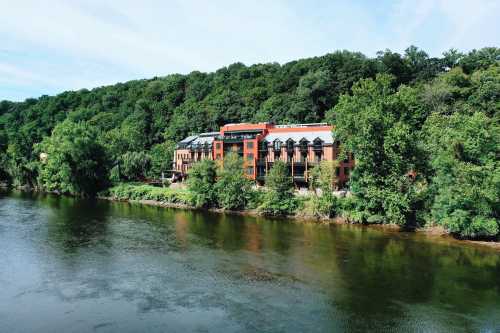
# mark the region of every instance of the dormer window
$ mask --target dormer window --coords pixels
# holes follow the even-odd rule
[[[321,139],[317,138],[313,141],[313,144],[314,150],[322,150],[323,146],[323,141]]]
[[[277,140],[275,140],[274,143],[274,150],[277,151],[281,151],[282,143],[281,141]]]
[[[300,149],[302,152],[306,152],[308,150],[308,146],[309,142],[304,138],[302,139],[301,139],[299,143]]]
[[[294,147],[294,141],[292,139],[288,139],[290,140],[287,140],[287,144],[286,146],[288,153],[293,153]]]

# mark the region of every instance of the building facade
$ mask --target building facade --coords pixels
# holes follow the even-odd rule
[[[297,185],[307,185],[309,178],[309,171],[323,160],[332,161],[337,159],[339,153],[340,143],[334,139],[331,126],[322,123],[312,124],[280,125],[265,123],[252,124],[244,123],[240,124],[229,124],[222,127],[219,132],[203,133],[188,137],[178,143],[174,156],[174,168],[183,178],[193,163],[205,159],[222,160],[226,154],[233,152],[238,154],[244,161],[245,174],[251,179],[255,180],[259,183],[263,183],[267,173],[275,162],[279,160],[284,161],[289,166],[289,173]],[[352,154],[347,154],[349,158],[338,161],[337,174],[337,184],[340,188],[344,186],[354,165],[354,160]]]

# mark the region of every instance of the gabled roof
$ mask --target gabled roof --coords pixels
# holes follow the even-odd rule
[[[333,136],[331,130],[327,130],[323,131],[299,132],[294,131],[286,132],[282,132],[270,133],[263,139],[270,143],[278,140],[284,143],[285,142],[290,139],[297,143],[304,139],[312,143],[317,138],[323,141],[324,144],[333,144]]]

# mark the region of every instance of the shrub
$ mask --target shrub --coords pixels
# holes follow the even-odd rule
[[[298,201],[294,194],[293,183],[291,178],[288,174],[287,165],[281,161],[276,161],[266,177],[266,185],[268,188],[264,195],[264,199],[260,209],[263,213],[271,215],[285,215],[294,213],[298,206]]]
[[[191,201],[190,193],[186,190],[155,187],[150,185],[130,184],[119,184],[109,189],[103,194],[119,200],[152,200],[167,203],[176,203],[189,204]]]
[[[202,160],[202,161],[195,163],[190,170],[188,174],[188,188],[192,195],[192,200],[191,204],[197,207],[208,207],[213,206],[216,202],[216,194],[214,188],[216,181],[216,166],[214,160]]]
[[[245,208],[250,198],[251,188],[251,181],[244,176],[243,161],[237,154],[231,153],[225,157],[223,162],[218,171],[218,179],[214,187],[218,205],[223,208],[237,210]]]

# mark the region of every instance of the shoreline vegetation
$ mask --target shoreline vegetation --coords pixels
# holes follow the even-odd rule
[[[158,187],[139,183],[122,183],[114,186],[105,191],[98,194],[95,198],[101,200],[134,204],[164,208],[204,211],[222,214],[229,214],[258,217],[277,218],[294,223],[306,223],[330,225],[347,225],[374,228],[389,232],[410,231],[421,234],[436,241],[444,239],[458,244],[485,247],[500,251],[500,240],[487,240],[461,239],[454,236],[444,228],[436,224],[419,227],[409,230],[403,226],[392,223],[362,223],[351,220],[343,216],[319,216],[310,211],[302,211],[284,215],[268,215],[257,208],[236,210],[211,207],[197,207],[193,205],[187,188]],[[67,195],[76,197],[69,194],[63,194],[57,191],[45,191],[25,186],[13,188],[5,183],[0,183],[0,189],[6,190],[13,189],[21,192],[47,194],[61,196]],[[307,195],[300,195],[303,203],[312,199],[312,192]]]
[[[419,227],[409,230],[403,226],[392,223],[361,223],[344,216],[345,212],[340,211],[334,216],[329,216],[320,214],[311,210],[312,202],[317,198],[311,191],[307,195],[302,194],[298,196],[299,204],[296,211],[290,214],[282,215],[273,215],[267,214],[254,205],[253,208],[236,210],[213,207],[196,207],[193,203],[188,188],[164,188],[140,184],[120,184],[101,194],[97,197],[102,200],[133,203],[157,207],[207,211],[218,213],[242,215],[261,217],[281,218],[291,222],[328,224],[344,224],[364,226],[393,231],[411,231],[424,234],[428,237],[437,238],[445,237],[456,242],[458,244],[467,244],[485,246],[495,249],[500,250],[500,240],[492,240],[486,241],[482,240],[460,239],[455,237],[442,226],[435,224]]]
[[[406,229],[419,229],[438,225],[459,239],[499,240],[500,234],[500,47],[487,47],[465,53],[452,49],[437,57],[431,57],[418,47],[410,46],[402,54],[385,50],[370,58],[358,52],[341,51],[282,64],[274,63],[247,65],[236,63],[210,73],[193,72],[185,75],[176,74],[101,87],[27,99],[22,102],[0,101],[0,181],[15,187],[26,186],[40,191],[90,197],[111,191],[117,197],[141,198],[176,203],[185,203],[198,208],[242,211],[257,209],[260,213],[271,216],[294,215],[298,212],[330,217],[340,216],[350,221],[365,224],[394,224]],[[314,194],[308,198],[296,195],[285,163],[274,163],[265,180],[266,189],[253,190],[255,185],[244,176],[241,159],[228,155],[222,166],[214,161],[203,161],[192,166],[187,177],[187,191],[159,191],[138,186],[131,189],[119,184],[162,180],[162,174],[171,171],[175,144],[192,133],[217,131],[226,123],[273,122],[277,124],[325,123],[332,125],[334,138],[340,145],[339,162],[351,153],[355,162],[348,181],[349,196],[339,197],[333,193],[336,165],[320,165],[308,171],[308,184]]]

